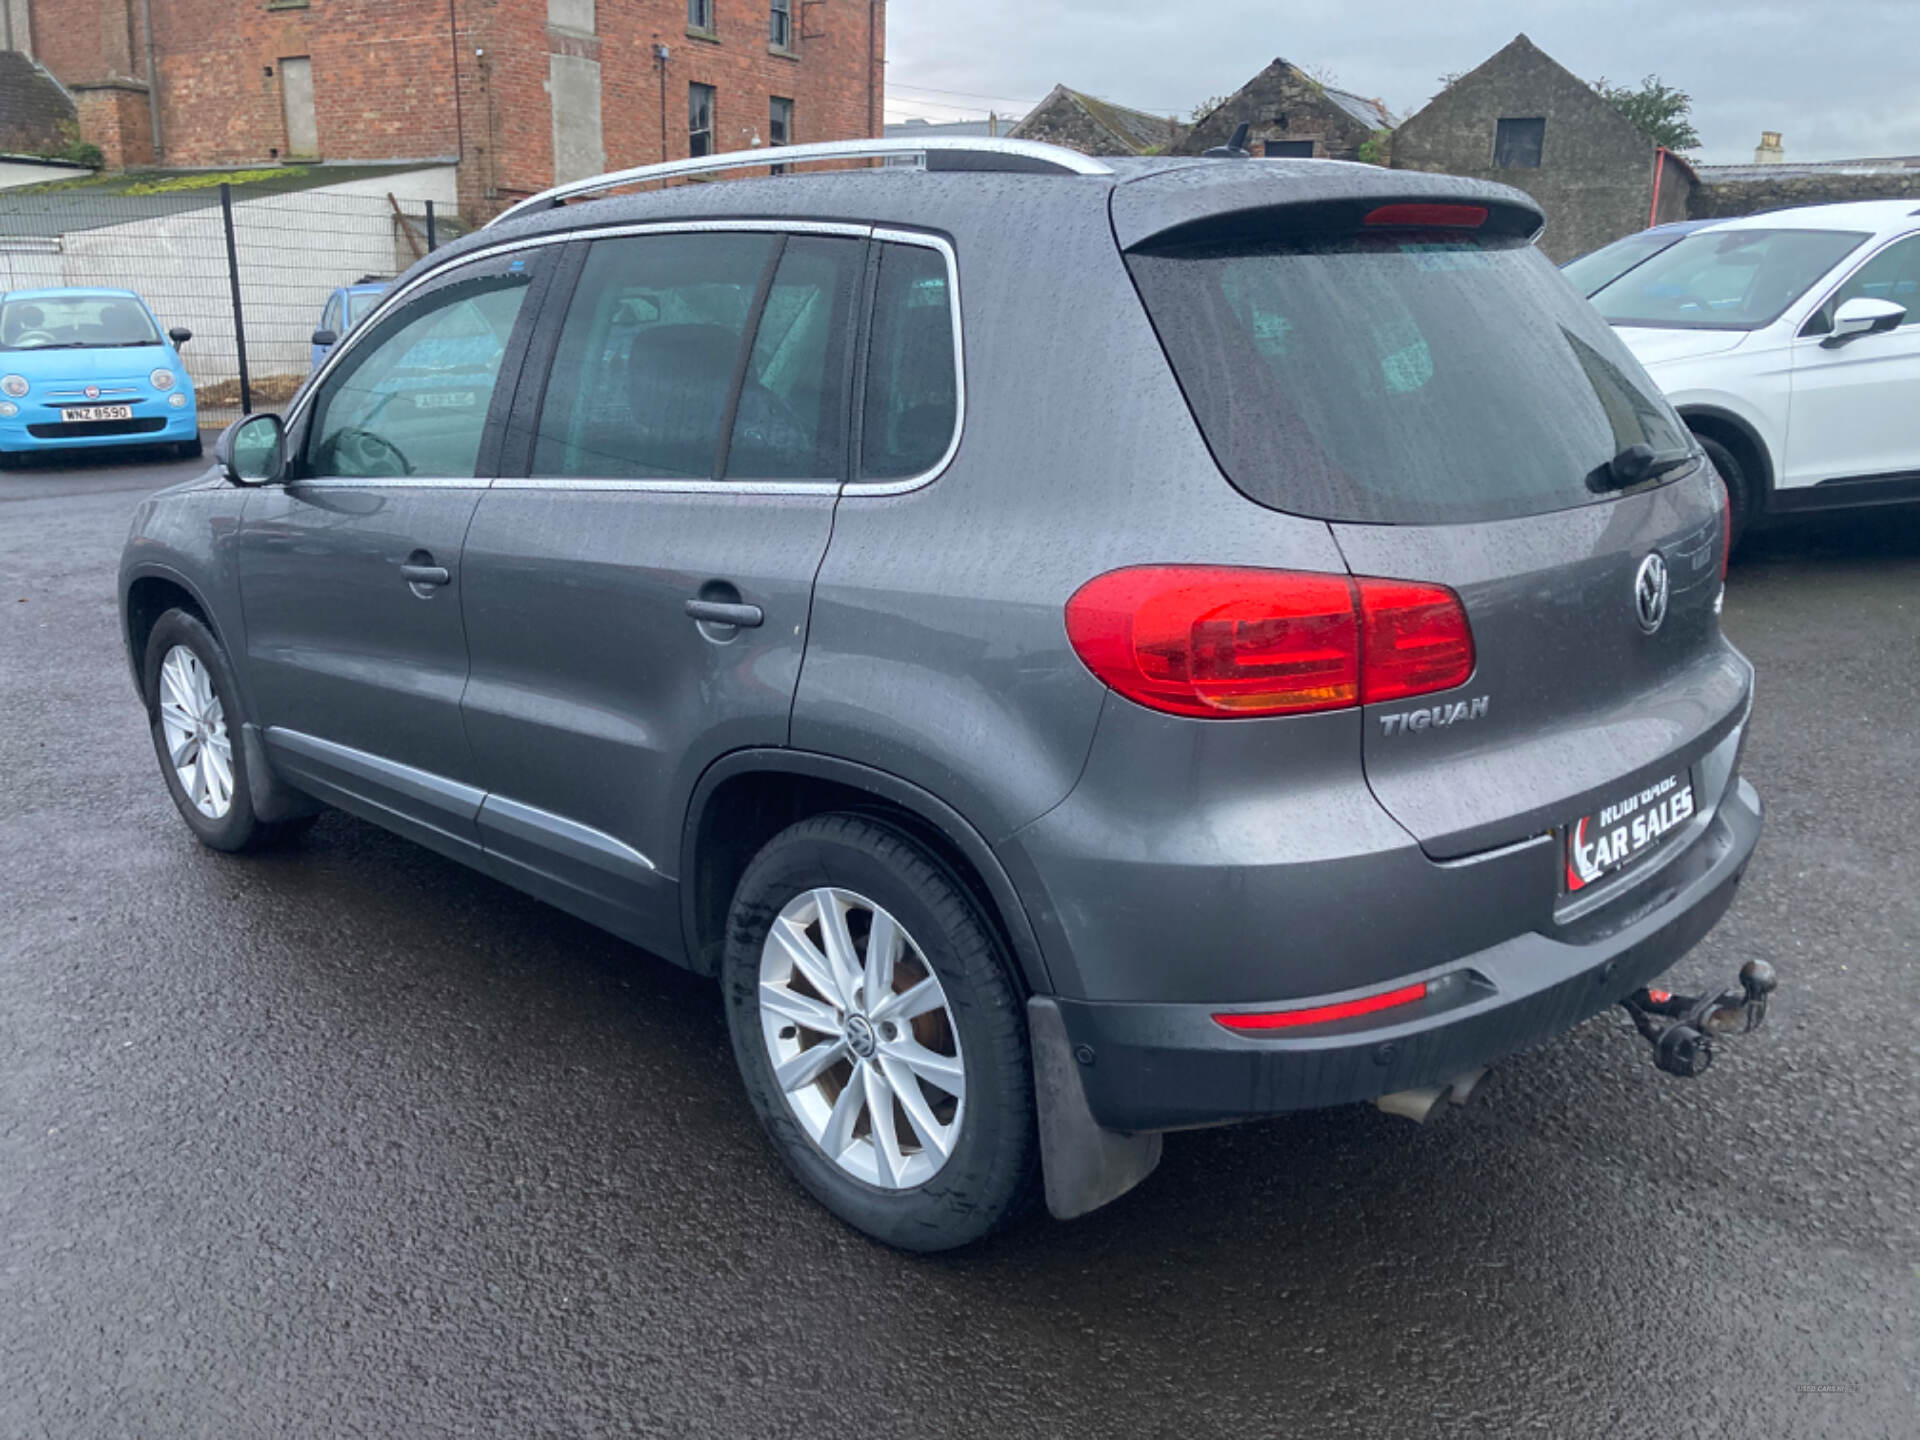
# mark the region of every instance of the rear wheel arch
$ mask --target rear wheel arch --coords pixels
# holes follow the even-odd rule
[[[1051,994],[1052,987],[1037,940],[1017,890],[982,834],[952,807],[919,787],[888,773],[832,757],[792,751],[740,751],[717,760],[702,776],[689,801],[681,847],[681,920],[689,962],[698,973],[715,975],[725,941],[727,912],[741,876],[762,846],[790,825],[813,815],[838,811],[869,814],[888,820],[922,843],[969,892],[1013,961],[1014,977],[1027,994]]]

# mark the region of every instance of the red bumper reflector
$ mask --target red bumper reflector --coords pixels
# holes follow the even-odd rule
[[[1476,228],[1485,224],[1489,211],[1483,206],[1441,203],[1398,203],[1378,207],[1367,214],[1363,223],[1370,226]]]
[[[1236,1031],[1262,1031],[1298,1027],[1357,1017],[1417,1002],[1426,996],[1428,987],[1425,981],[1390,991],[1334,1004],[1296,1009],[1247,1013],[1215,1013],[1212,1018],[1224,1027]]]

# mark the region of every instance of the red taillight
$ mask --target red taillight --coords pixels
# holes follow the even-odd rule
[[[1298,1027],[1357,1017],[1417,1002],[1426,996],[1428,987],[1424,981],[1390,991],[1332,1004],[1302,1008],[1250,1013],[1215,1013],[1212,1018],[1224,1027],[1236,1031],[1262,1031]]]
[[[1482,206],[1440,203],[1398,203],[1377,207],[1365,216],[1363,223],[1370,226],[1466,228],[1479,228],[1488,219],[1488,209]]]
[[[1165,713],[1211,718],[1270,716],[1331,710],[1456,687],[1470,678],[1475,664],[1471,632],[1457,596],[1442,586],[1314,573],[1227,567],[1156,566],[1116,570],[1087,583],[1067,602],[1066,625],[1072,648],[1095,675],[1127,698]]]
[[[1475,670],[1475,652],[1468,620],[1457,596],[1445,587],[1392,580],[1360,579],[1358,583],[1363,627],[1362,701],[1369,704],[1448,689],[1464,683]]]

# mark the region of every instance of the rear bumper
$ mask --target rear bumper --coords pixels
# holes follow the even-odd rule
[[[1655,876],[1557,938],[1530,932],[1440,966],[1406,975],[1397,984],[1426,979],[1432,987],[1427,999],[1391,1011],[1289,1031],[1284,1038],[1250,1037],[1226,1030],[1211,1017],[1222,1008],[1257,1009],[1254,1005],[1058,1002],[1091,1112],[1101,1126],[1122,1131],[1162,1130],[1354,1102],[1397,1091],[1435,1085],[1562,1033],[1662,974],[1704,937],[1728,909],[1761,830],[1761,800],[1747,781],[1737,780],[1724,796],[1703,832]],[[1286,1008],[1344,1000],[1366,992],[1286,998]]]

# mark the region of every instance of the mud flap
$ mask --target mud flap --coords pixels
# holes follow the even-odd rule
[[[272,823],[318,813],[324,808],[321,802],[288,785],[275,774],[268,760],[259,728],[250,722],[242,725],[241,737],[244,750],[249,796],[256,819],[263,823]]]
[[[1027,1003],[1046,1202],[1050,1213],[1057,1219],[1072,1219],[1098,1209],[1135,1187],[1158,1166],[1164,1140],[1159,1133],[1129,1134],[1101,1128],[1089,1110],[1063,1019],[1056,1002],[1049,997],[1033,997]]]

